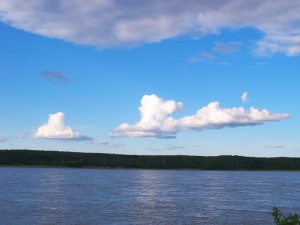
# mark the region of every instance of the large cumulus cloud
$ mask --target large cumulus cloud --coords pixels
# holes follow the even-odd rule
[[[189,130],[197,130],[218,129],[226,127],[251,126],[258,125],[271,121],[279,121],[283,119],[289,118],[289,114],[275,114],[265,109],[261,110],[252,107],[248,110],[242,107],[226,108],[222,108],[219,102],[212,102],[198,110],[194,115],[184,117],[177,119],[170,117],[173,113],[183,108],[183,103],[172,100],[164,100],[155,95],[144,95],[141,100],[140,112],[141,118],[139,122],[133,125],[126,123],[124,123],[117,127],[111,135],[113,137],[147,137],[170,138],[175,138],[178,132]]]
[[[261,31],[264,36],[257,44],[256,54],[270,54],[281,52],[289,56],[294,56],[300,54],[300,19],[299,15],[300,7],[300,1],[270,0],[220,0],[188,0],[184,1],[178,0],[169,1],[155,0],[150,1],[142,0],[130,0],[126,1],[116,0],[89,0],[85,1],[75,0],[62,1],[56,0],[33,0],[29,1],[17,0],[0,0],[0,17],[1,21],[21,29],[53,38],[57,38],[79,44],[91,45],[99,47],[128,47],[146,43],[158,42],[162,40],[182,35],[201,36],[210,33],[217,33],[223,28],[235,28],[252,27]]]

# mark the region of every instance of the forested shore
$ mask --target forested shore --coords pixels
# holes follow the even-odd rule
[[[49,151],[27,150],[18,150],[0,150],[0,166],[36,166],[59,167],[76,167],[89,168],[93,167],[106,168],[128,168],[151,169],[188,169],[211,170],[300,170],[300,158],[290,158],[286,157],[266,158],[235,156],[195,156],[173,155],[128,155],[116,154],[94,153],[65,152],[61,151]]]

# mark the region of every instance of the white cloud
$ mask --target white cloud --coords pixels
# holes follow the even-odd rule
[[[52,139],[73,140],[89,140],[92,138],[85,136],[82,135],[78,132],[73,131],[73,129],[65,124],[65,117],[64,113],[60,112],[55,113],[57,114],[49,114],[49,118],[47,123],[40,126],[37,130],[33,137],[37,138]]]
[[[257,46],[257,54],[263,54],[281,52],[290,56],[299,55],[300,51],[300,20],[299,16],[300,6],[299,1],[273,0],[254,0],[250,1],[240,0],[209,1],[203,0],[188,0],[183,3],[179,0],[169,1],[156,0],[150,1],[143,0],[135,1],[100,0],[89,0],[85,1],[75,0],[62,1],[46,0],[33,0],[29,1],[17,0],[0,0],[0,20],[17,28],[50,37],[62,39],[73,43],[91,45],[101,47],[133,46],[145,43],[152,43],[178,36],[187,35],[199,37],[211,33],[219,33],[222,28],[235,28],[252,27],[261,31],[264,36]]]
[[[127,123],[122,124],[115,130],[118,131],[110,136],[115,137],[119,136],[138,137],[152,137],[152,136],[164,138],[170,138],[174,137],[173,132],[173,127],[168,127],[168,121],[173,119],[168,116],[183,108],[183,104],[180,102],[176,102],[172,100],[165,101],[161,99],[155,95],[144,95],[141,101],[141,106],[139,107],[141,119],[136,125],[130,125]]]
[[[241,97],[242,102],[244,103],[248,102],[248,92],[244,92]]]
[[[193,116],[186,116],[175,120],[171,115],[175,112],[183,108],[183,103],[172,100],[164,100],[155,95],[144,95],[141,101],[141,105],[140,109],[141,118],[139,122],[133,125],[126,123],[122,124],[114,130],[115,131],[109,135],[113,137],[146,137],[169,138],[175,138],[178,132],[188,130],[195,130],[218,129],[226,127],[248,126],[253,125],[260,125],[269,121],[278,121],[284,119],[289,118],[289,114],[274,114],[265,109],[259,110],[252,107],[248,111],[242,107],[236,108],[221,108],[219,102],[212,102],[200,109]]]

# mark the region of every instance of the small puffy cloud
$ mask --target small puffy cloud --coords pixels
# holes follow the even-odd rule
[[[248,92],[244,92],[241,97],[242,102],[244,103],[248,102]]]
[[[164,100],[155,95],[144,95],[141,101],[140,112],[141,118],[139,122],[133,125],[126,123],[122,124],[114,130],[115,131],[109,135],[113,137],[146,137],[169,138],[176,138],[176,134],[179,132],[189,130],[197,130],[218,129],[226,127],[231,127],[260,125],[269,121],[278,121],[284,119],[289,118],[289,114],[274,114],[265,109],[259,110],[253,107],[247,110],[242,107],[236,108],[221,108],[219,102],[212,102],[198,110],[193,116],[187,116],[177,119],[170,117],[173,113],[183,108],[183,103],[172,100]]]
[[[299,17],[300,5],[298,1],[275,0],[253,0],[249,1],[233,0],[212,1],[200,0],[186,0],[183,5],[181,0],[164,1],[160,0],[119,1],[113,0],[88,0],[84,3],[80,0],[57,1],[51,0],[33,0],[29,1],[19,0],[0,0],[0,21],[20,29],[45,36],[65,40],[73,43],[101,47],[128,47],[139,45],[143,43],[152,43],[180,36],[187,35],[194,37],[201,37],[207,34],[216,34],[221,32],[223,28],[241,29],[250,27],[261,31],[263,38],[257,42],[257,53],[261,55],[268,53],[274,53],[281,52],[289,56],[295,56],[300,54],[300,28]],[[231,52],[232,48],[224,48],[224,46],[216,46],[216,50],[225,53]]]
[[[78,132],[73,131],[73,129],[65,124],[65,114],[61,112],[58,112],[54,114],[49,114],[49,118],[47,123],[42,125],[38,128],[36,132],[33,136],[35,138],[53,139],[70,140],[91,140],[91,138],[86,136],[82,135]]]
[[[70,78],[66,76],[62,73],[56,71],[46,70],[48,71],[44,71],[40,73],[40,76],[46,79],[53,80],[62,81],[64,82],[72,80]]]

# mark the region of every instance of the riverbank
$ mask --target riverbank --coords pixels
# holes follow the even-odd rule
[[[201,170],[247,170],[294,171],[300,171],[300,158],[289,158],[285,157],[271,158],[264,158],[237,156],[195,156],[173,155],[126,155],[116,154],[94,153],[65,152],[55,151],[20,150],[19,150],[0,150],[0,165],[5,166],[55,167],[95,168],[111,168],[134,169],[178,169]]]

